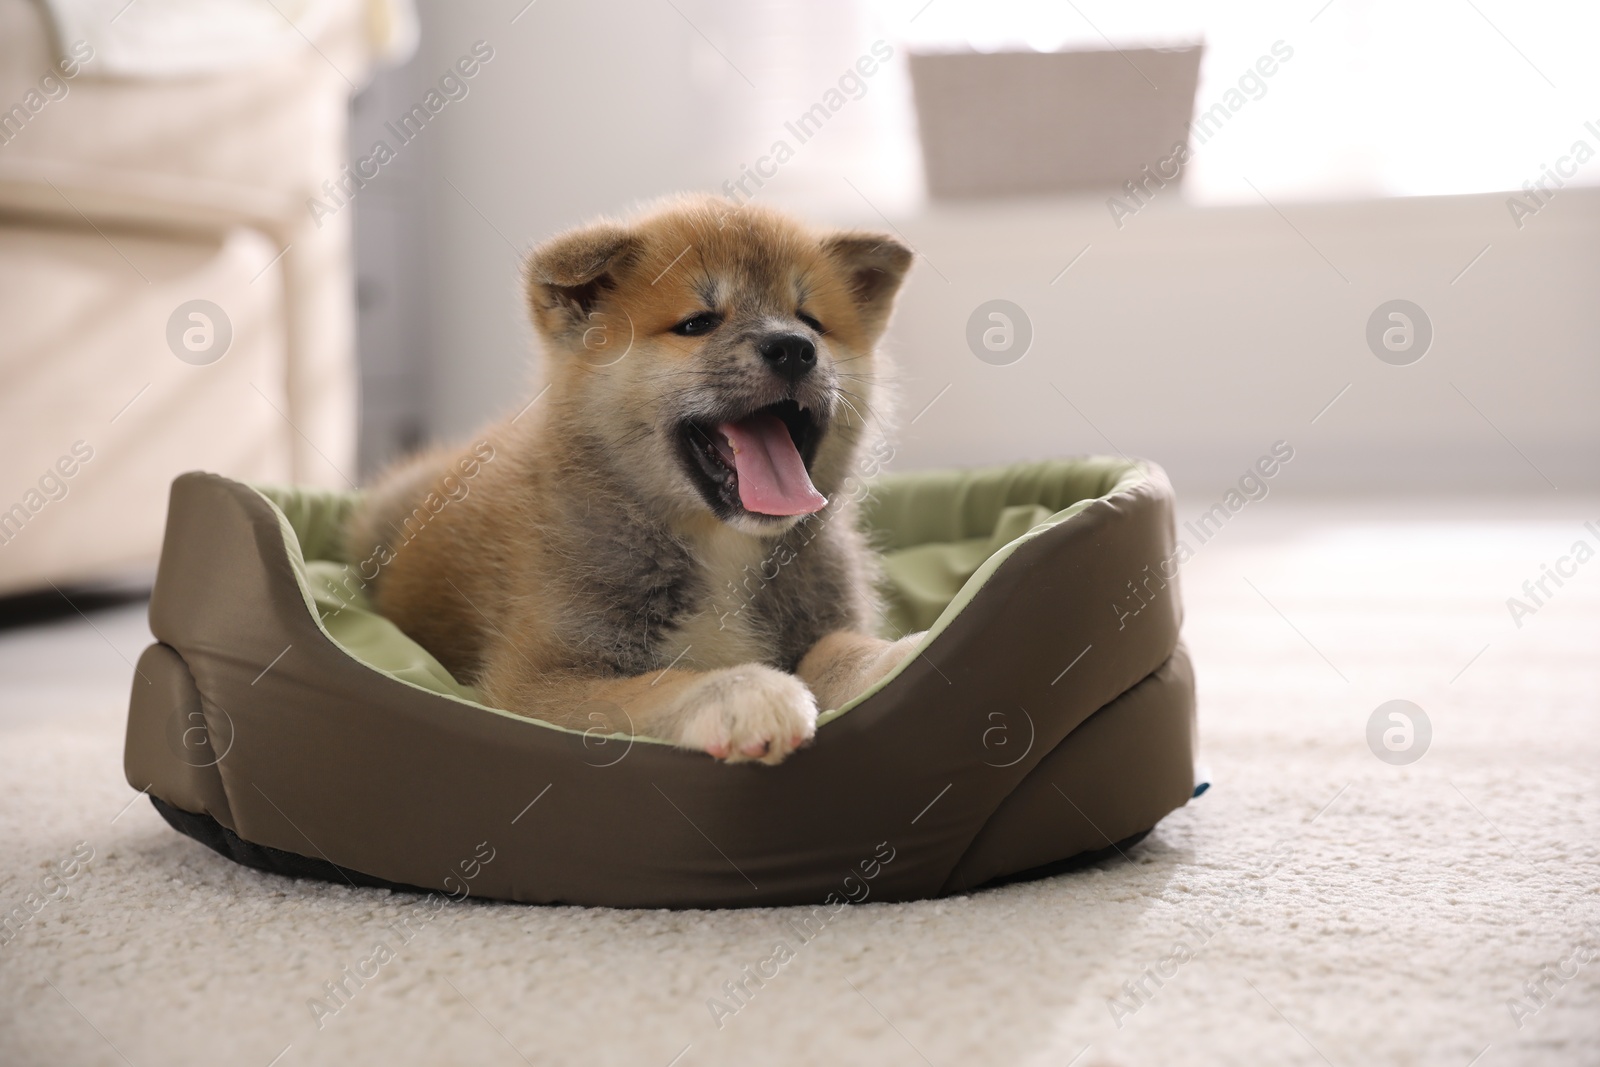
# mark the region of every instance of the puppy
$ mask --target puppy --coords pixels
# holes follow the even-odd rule
[[[650,735],[727,760],[777,763],[813,736],[819,707],[837,707],[881,678],[910,653],[921,634],[890,642],[872,636],[876,571],[846,487],[856,486],[863,448],[876,441],[880,375],[874,351],[913,255],[893,237],[863,232],[814,232],[775,212],[708,198],[671,200],[630,221],[604,220],[557,236],[532,252],[525,273],[532,318],[543,343],[546,387],[523,411],[489,428],[472,448],[434,450],[393,470],[365,495],[346,530],[349,559],[378,556],[375,607],[495,706],[562,725]]]

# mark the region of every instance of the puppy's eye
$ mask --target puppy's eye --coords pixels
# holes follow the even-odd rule
[[[818,334],[822,334],[826,333],[824,326],[815,317],[804,311],[797,311],[796,316],[799,320]]]
[[[722,321],[721,317],[712,312],[699,312],[680,322],[672,328],[672,332],[685,336],[693,336],[705,334],[716,328]]]

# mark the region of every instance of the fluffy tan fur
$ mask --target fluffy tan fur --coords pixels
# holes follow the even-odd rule
[[[532,317],[543,342],[545,390],[536,403],[485,430],[471,445],[428,452],[387,473],[367,495],[348,528],[349,556],[380,559],[374,592],[377,608],[497,706],[567,726],[649,734],[726,759],[776,763],[813,735],[818,706],[836,707],[882,676],[909,653],[916,635],[891,643],[867,635],[876,616],[874,559],[859,531],[852,492],[882,399],[875,348],[913,254],[888,236],[850,231],[817,233],[776,212],[705,198],[681,198],[626,221],[603,220],[552,238],[532,253],[525,271]],[[681,439],[690,420],[792,400],[815,414],[823,432],[808,465],[813,483],[831,504],[815,516],[782,519],[717,508],[697,483]],[[816,368],[795,383],[774,372],[756,348],[774,330],[814,341]],[[704,336],[681,336],[673,328],[701,311],[715,313],[720,323]]]

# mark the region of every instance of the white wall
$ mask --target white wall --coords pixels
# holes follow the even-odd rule
[[[952,389],[902,432],[899,461],[916,466],[982,462],[1114,448],[1163,462],[1183,490],[1204,491],[1236,475],[1279,438],[1298,451],[1279,484],[1289,488],[1328,490],[1544,492],[1600,486],[1600,189],[1570,189],[1517,230],[1501,195],[1197,209],[1159,199],[1117,229],[1103,201],[942,210],[900,224],[922,254],[890,334],[906,376],[904,409],[911,418],[948,383]],[[973,357],[963,332],[975,305],[998,296],[1023,307],[1036,332],[1029,354],[1011,366],[991,366]],[[1377,359],[1364,339],[1368,318],[1379,303],[1408,298],[1425,310],[1435,330],[1431,348],[1418,363],[1395,367]],[[1091,247],[1065,275],[1051,281],[1086,245]]]
[[[1282,490],[1527,491],[1600,487],[1600,307],[1600,192],[1570,187],[1518,231],[1499,195],[1316,204],[1284,202],[1233,207],[1188,208],[1169,190],[1118,230],[1100,200],[915,211],[886,191],[906,184],[864,132],[903,103],[886,80],[825,131],[833,141],[794,163],[763,196],[822,220],[883,226],[880,209],[925,256],[914,271],[889,338],[903,368],[904,422],[947,384],[952,388],[899,437],[900,466],[990,462],[1116,448],[1162,461],[1185,493],[1207,496],[1282,438],[1298,453],[1277,483]],[[879,31],[844,21],[852,0],[754,5],[618,0],[563,4],[540,0],[511,23],[521,4],[426,4],[424,51],[411,66],[420,90],[482,38],[496,50],[464,100],[449,105],[407,152],[421,163],[415,203],[394,215],[421,233],[418,332],[426,332],[428,432],[451,437],[516,404],[528,377],[531,341],[519,281],[520,257],[536,240],[597,213],[623,211],[639,199],[682,188],[715,189],[768,143],[774,122],[820,92]],[[1409,368],[1383,365],[1365,347],[1364,324],[1376,304],[1400,296],[1421,304],[1437,328],[1431,352]],[[982,364],[966,348],[965,322],[977,303],[999,296],[1024,306],[1037,332],[1031,352],[1012,367]],[[1310,419],[1348,383],[1352,387],[1313,426]],[[1050,281],[1087,244],[1093,247],[1053,286]],[[1491,249],[1453,283],[1486,244]]]
[[[480,38],[496,50],[467,97],[425,132],[432,173],[427,192],[428,302],[432,312],[433,364],[429,395],[437,413],[435,433],[463,434],[489,414],[509,405],[526,381],[531,340],[520,285],[521,256],[539,239],[600,212],[622,210],[647,191],[707,184],[715,173],[682,148],[685,141],[714,140],[720,121],[715,94],[700,93],[693,81],[686,35],[693,33],[667,3],[554,3],[541,0],[512,24],[518,5],[429,5],[421,70],[442,72]]]

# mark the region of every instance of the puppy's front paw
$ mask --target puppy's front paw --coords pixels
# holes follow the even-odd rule
[[[728,762],[758,761],[770,765],[776,764],[816,734],[817,705],[809,689],[795,677],[766,666],[753,664],[713,671],[685,694],[682,726],[676,739],[683,746],[699,749]]]

